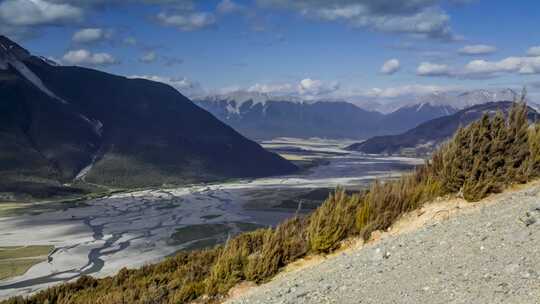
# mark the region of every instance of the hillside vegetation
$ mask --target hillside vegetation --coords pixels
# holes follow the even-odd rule
[[[462,195],[467,200],[476,201],[491,193],[500,192],[513,183],[523,183],[540,176],[540,125],[528,125],[526,104],[516,103],[506,118],[501,113],[491,117],[486,115],[480,120],[458,131],[452,140],[439,149],[426,164],[396,181],[376,182],[368,190],[350,195],[340,188],[325,201],[323,205],[309,216],[292,218],[272,229],[263,229],[241,234],[224,244],[211,249],[180,253],[160,263],[133,270],[123,269],[115,276],[99,279],[84,277],[72,283],[56,286],[28,298],[13,298],[4,302],[9,304],[22,303],[186,303],[196,299],[202,303],[216,302],[223,298],[231,287],[242,281],[264,282],[270,279],[285,265],[308,254],[328,253],[339,248],[343,240],[353,237],[369,238],[373,231],[387,229],[404,213],[410,211],[439,196],[450,194]]]

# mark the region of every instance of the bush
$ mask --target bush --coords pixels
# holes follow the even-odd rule
[[[306,230],[307,222],[305,218],[294,217],[281,224],[274,230],[266,234],[260,251],[252,256],[248,263],[247,278],[252,281],[260,283],[267,280],[277,273],[282,267],[305,255],[308,250],[308,242]]]
[[[340,241],[353,232],[354,226],[354,217],[352,216],[359,203],[359,195],[348,196],[344,189],[338,189],[310,216],[310,223],[308,227],[308,233],[310,249],[315,252],[328,252],[334,249],[338,246]]]
[[[533,137],[537,133],[528,131],[529,125],[527,119],[528,107],[523,103],[513,105],[506,122],[501,111],[491,118],[486,114],[478,121],[465,128],[461,128],[450,142],[441,149],[438,156],[442,161],[442,168],[440,172],[435,172],[441,181],[445,192],[450,193],[461,192],[464,198],[470,201],[478,201],[490,193],[496,193],[513,183],[522,183],[528,181],[539,169],[533,169],[535,161],[530,160],[530,156],[537,145]]]
[[[206,283],[206,290],[208,294],[213,295],[224,294],[232,287],[239,282],[248,278],[246,276],[249,257],[253,254],[260,251],[264,242],[272,232],[270,229],[260,229],[253,232],[245,233],[238,236],[227,242],[221,251],[217,260],[213,266]]]

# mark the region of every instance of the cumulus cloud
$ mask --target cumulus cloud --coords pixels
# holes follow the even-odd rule
[[[540,46],[534,46],[530,48],[529,48],[527,52],[527,55],[530,56],[540,56]]]
[[[497,51],[497,48],[494,46],[479,44],[477,45],[469,45],[465,46],[458,51],[459,54],[464,55],[482,55],[491,54]]]
[[[157,21],[162,25],[176,28],[182,31],[193,31],[202,29],[214,26],[216,22],[216,19],[214,15],[210,13],[203,12],[181,11],[182,12],[168,13],[164,12],[160,13],[156,16]]]
[[[380,70],[383,74],[391,75],[397,72],[400,68],[400,63],[398,59],[390,59],[383,64]]]
[[[451,68],[447,65],[427,62],[422,62],[417,69],[417,75],[421,76],[448,77],[467,79],[474,79],[491,78],[507,74],[529,75],[530,74],[540,74],[540,56],[512,56],[500,60],[490,61],[482,59],[474,60],[470,61],[464,66],[460,68]]]
[[[226,88],[222,88],[220,92],[225,93],[233,91],[243,91],[260,93],[278,96],[300,97],[304,99],[312,99],[328,95],[333,93],[340,89],[340,84],[337,82],[326,82],[321,80],[309,78],[305,78],[298,82],[282,83],[257,83],[247,88],[247,89],[237,86]]]
[[[62,58],[61,62],[65,64],[72,65],[95,66],[104,66],[111,65],[119,63],[113,56],[107,53],[93,53],[88,50],[84,49],[78,50],[73,50],[66,53]]]
[[[79,8],[67,3],[55,3],[43,0],[6,0],[0,3],[0,21],[1,23],[13,26],[34,26],[48,24],[61,24],[63,23],[77,21],[81,19],[83,15],[83,11]]]
[[[316,79],[307,78],[300,81],[298,85],[298,91],[300,95],[307,96],[318,96],[328,94],[337,91],[340,87],[340,83],[336,82],[327,83]]]
[[[464,73],[475,75],[480,75],[493,76],[497,74],[504,73],[533,74],[540,74],[540,56],[536,57],[510,57],[497,61],[475,60],[468,63],[465,67]]]
[[[200,95],[203,91],[199,83],[195,82],[184,77],[173,78],[154,75],[135,75],[128,77],[135,79],[144,79],[152,81],[164,83],[173,87],[186,96],[191,97],[195,96]]]
[[[342,21],[353,27],[367,28],[384,32],[400,33],[444,40],[455,40],[459,38],[451,30],[449,16],[440,8],[440,1],[436,0],[397,1],[393,0],[329,0],[325,1],[315,0],[258,0],[259,5],[266,7],[282,8],[295,10],[308,17],[329,21]]]
[[[85,15],[91,10],[102,12],[106,8],[112,8],[117,9],[133,3],[157,6],[164,11],[153,18],[165,26],[173,26],[185,31],[190,31],[208,27],[215,23],[214,14],[196,11],[196,2],[192,0],[0,0],[0,32],[7,35],[20,37],[37,35],[43,27],[49,26],[70,25],[77,24],[84,20]],[[227,10],[235,9],[233,1],[225,2],[222,9]]]
[[[451,72],[449,66],[445,64],[440,64],[428,62],[422,62],[418,67],[416,73],[419,76],[447,76],[451,75]]]
[[[142,56],[139,60],[144,63],[151,63],[156,61],[157,59],[157,55],[154,51],[150,51]]]
[[[41,27],[46,26],[64,25],[81,21],[85,12],[78,7],[72,5],[68,2],[64,3],[57,3],[47,0],[4,0],[0,2],[0,33],[15,38],[28,38],[36,35]]]
[[[101,41],[106,40],[112,38],[113,34],[111,30],[107,30],[100,28],[84,28],[74,33],[72,37],[72,41],[78,43],[92,43]]]

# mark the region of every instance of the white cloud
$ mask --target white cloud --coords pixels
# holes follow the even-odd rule
[[[530,56],[540,56],[540,46],[534,46],[530,48],[529,48],[527,52],[527,55]]]
[[[298,91],[300,95],[307,96],[314,96],[312,97],[328,94],[337,91],[340,87],[338,82],[327,83],[320,80],[313,79],[307,78],[300,81],[298,85]]]
[[[353,27],[362,27],[384,32],[400,33],[444,40],[454,40],[458,38],[451,30],[449,22],[450,18],[441,8],[439,0],[422,0],[406,1],[384,0],[328,0],[324,1],[318,0],[258,0],[258,5],[296,10],[305,16],[328,21],[342,21]]]
[[[218,13],[225,14],[234,13],[242,10],[244,7],[231,0],[223,0],[218,4],[216,9]]]
[[[157,54],[153,51],[151,51],[143,55],[140,59],[141,62],[146,63],[150,63],[155,62],[157,58]]]
[[[439,64],[427,62],[422,62],[418,67],[416,73],[419,76],[449,76],[451,73],[450,68],[445,64]]]
[[[99,28],[86,28],[78,31],[74,33],[72,37],[72,41],[78,43],[89,43],[96,42],[104,40],[109,39],[112,37],[112,31]]]
[[[497,48],[494,46],[479,44],[477,45],[469,45],[465,46],[459,50],[459,54],[466,55],[482,55],[491,54],[497,51]]]
[[[232,86],[218,90],[221,94],[230,93],[236,91],[243,91],[261,93],[276,96],[300,97],[304,99],[313,99],[329,95],[336,92],[340,89],[340,84],[337,82],[326,82],[318,79],[306,78],[298,82],[284,83],[257,83],[251,86],[246,89],[240,86]]]
[[[216,19],[214,15],[210,13],[200,12],[184,11],[170,14],[163,12],[158,14],[157,17],[158,22],[163,25],[166,26],[174,27],[182,31],[192,31],[207,28],[212,26],[216,24]]]
[[[111,65],[119,63],[113,56],[107,53],[93,53],[89,51],[84,49],[74,50],[68,52],[63,56],[61,61],[66,64],[73,65],[101,66]]]
[[[493,76],[497,74],[504,73],[533,74],[540,74],[540,56],[536,57],[510,57],[497,61],[475,60],[468,63],[465,67],[464,72],[471,75],[478,75]]]
[[[53,3],[52,1],[38,0],[6,0],[0,3],[0,24],[22,27],[55,24],[59,24],[77,21],[81,19],[83,15],[83,11],[77,7],[67,3]]]
[[[535,74],[540,74],[540,56],[532,57],[534,56],[524,57],[515,56],[513,57],[509,57],[496,61],[489,61],[481,59],[471,61],[461,68],[451,68],[447,65],[427,62],[423,62],[417,67],[417,76],[451,77],[465,79],[473,79],[490,78],[507,74],[518,74],[522,75]]]
[[[398,59],[391,59],[387,61],[386,61],[380,69],[381,73],[389,75],[396,73],[400,68],[400,63]]]

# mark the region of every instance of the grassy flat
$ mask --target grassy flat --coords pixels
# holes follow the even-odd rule
[[[2,280],[21,275],[25,273],[33,266],[43,261],[43,259],[22,259],[18,260],[6,260],[0,261],[0,280]]]
[[[54,248],[54,246],[44,245],[37,245],[33,246],[20,246],[0,247],[0,280],[2,280],[23,274],[34,265],[46,260],[48,255]]]
[[[32,246],[22,246],[4,247],[0,247],[0,261],[11,259],[33,258],[43,256],[47,256],[54,248],[54,246],[44,245],[36,245]]]

